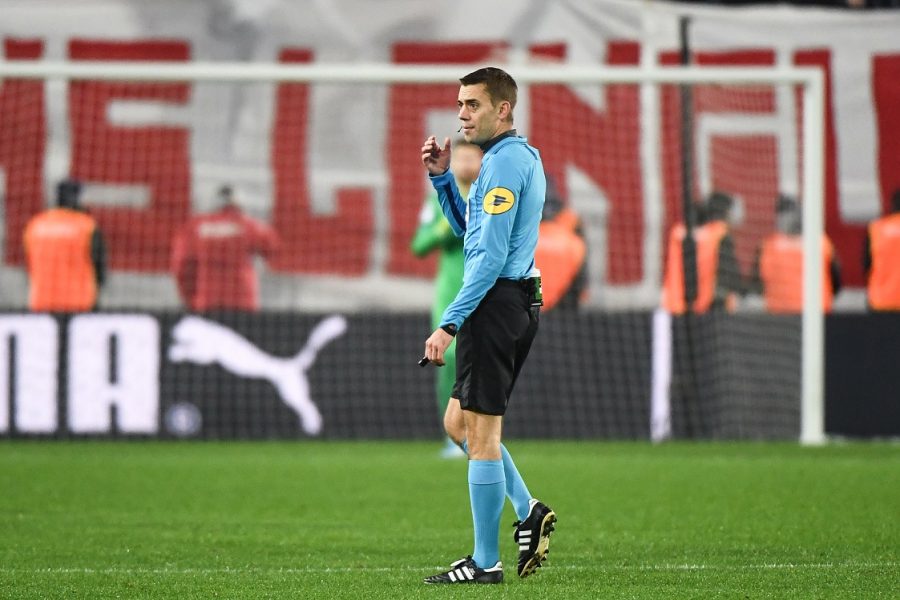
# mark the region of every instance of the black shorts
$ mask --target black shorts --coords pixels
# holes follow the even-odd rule
[[[452,396],[458,399],[462,409],[489,415],[504,415],[515,383],[528,354],[538,329],[539,307],[531,307],[531,294],[523,282],[505,279],[498,279],[460,329],[456,337],[456,380]]]

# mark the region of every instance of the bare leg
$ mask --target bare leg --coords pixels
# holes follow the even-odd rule
[[[444,427],[447,434],[455,443],[460,444],[466,440],[466,429],[463,411],[460,407],[459,400],[451,397],[447,405],[444,415]]]
[[[500,446],[506,483],[506,494],[513,506],[519,520],[524,520],[529,513],[531,496],[529,491],[510,454],[501,442]],[[455,442],[462,447],[465,452],[469,453],[466,430],[464,411],[460,408],[458,399],[451,398],[446,409],[444,420],[444,427],[449,437]]]
[[[470,460],[501,460],[501,453],[500,448],[502,428],[502,416],[488,415],[467,411],[462,411],[464,417],[466,438],[469,449]]]

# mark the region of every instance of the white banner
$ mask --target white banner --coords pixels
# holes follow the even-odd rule
[[[423,55],[444,62],[465,62],[466,48],[479,48],[481,59],[511,68],[553,60],[562,64],[633,64],[645,66],[672,63],[679,48],[679,17],[691,16],[690,38],[695,57],[704,65],[815,65],[827,69],[826,223],[852,286],[862,282],[858,253],[866,221],[878,215],[893,189],[900,186],[900,15],[894,11],[859,12],[791,7],[720,8],[649,0],[527,0],[393,1],[346,0],[299,2],[284,0],[181,1],[99,0],[88,3],[48,0],[27,2],[0,0],[0,36],[6,57],[54,61],[151,57],[192,61],[309,62],[330,64],[420,62]],[[267,276],[262,283],[264,308],[422,308],[431,300],[426,278],[402,255],[412,216],[397,215],[398,179],[388,96],[349,93],[338,85],[310,90],[306,153],[297,164],[308,167],[308,215],[318,220],[341,215],[342,193],[368,206],[360,262],[333,276],[318,276],[324,269],[285,262],[278,270],[298,277]],[[279,106],[270,88],[218,96],[214,88],[196,87],[182,102],[113,100],[102,111],[110,126],[122,128],[162,125],[193,128],[186,151],[191,164],[172,177],[185,177],[185,199],[194,213],[208,209],[215,189],[226,177],[240,188],[254,215],[272,220],[278,183],[270,131],[278,130]],[[664,218],[648,216],[636,274],[614,262],[611,249],[620,243],[613,198],[599,175],[548,149],[543,154],[564,177],[563,185],[588,221],[592,301],[598,306],[655,304]],[[724,136],[768,136],[777,140],[778,189],[798,191],[796,119],[789,90],[780,90],[772,113],[739,115],[710,111],[696,118],[698,186],[703,193],[715,186],[715,139]],[[50,82],[45,91],[47,145],[42,161],[44,188],[84,167],[77,155],[79,132],[63,82]],[[133,275],[134,266],[119,263],[103,299],[103,306],[171,307],[178,303],[171,280],[164,272],[166,257],[161,253],[147,274]],[[89,180],[89,201],[100,208],[145,210],[157,201],[152,181],[110,182]],[[0,268],[4,305],[22,306],[26,292],[20,268]],[[662,213],[664,183],[640,165],[647,207]],[[447,98],[447,110],[431,109],[424,114],[429,128],[454,129],[453,97]],[[530,137],[536,128],[526,95],[516,116],[519,132]],[[604,118],[608,98],[582,94],[573,92],[596,119]],[[0,149],[0,177],[7,198],[15,191]],[[134,237],[170,235],[170,228],[162,227]],[[7,243],[18,248],[17,231],[6,231]],[[594,200],[579,204],[578,191]],[[595,199],[603,196],[612,209]]]

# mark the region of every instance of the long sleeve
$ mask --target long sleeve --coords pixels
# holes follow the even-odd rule
[[[719,248],[719,257],[716,281],[716,297],[722,299],[726,297],[728,293],[737,293],[744,296],[746,291],[739,265],[737,261],[733,239],[730,234],[722,238]]]
[[[836,257],[832,257],[829,266],[832,292],[835,296],[842,289],[842,279],[840,265]]]
[[[193,308],[192,304],[196,290],[197,265],[195,256],[191,246],[192,229],[189,223],[178,233],[173,241],[171,267],[178,291],[182,301],[189,309]]]
[[[105,284],[106,278],[106,249],[103,237],[99,229],[95,227],[91,240],[91,259],[94,267],[97,286],[101,287]]]
[[[281,239],[277,232],[268,225],[264,223],[250,218],[246,218],[245,222],[251,233],[252,245],[253,250],[264,257],[266,260],[270,260],[279,252],[281,245]]]
[[[869,228],[867,226],[866,230],[866,234],[864,242],[862,262],[863,270],[864,275],[868,276],[872,266],[871,243]]]
[[[430,181],[437,192],[440,205],[455,235],[462,237],[465,233],[467,228],[466,217],[466,201],[461,197],[452,172],[449,170],[441,175],[435,176],[430,176]]]

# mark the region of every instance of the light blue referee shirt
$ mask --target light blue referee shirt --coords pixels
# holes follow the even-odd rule
[[[479,175],[471,187],[467,201],[461,197],[451,171],[430,178],[446,216],[456,236],[464,236],[464,268],[463,285],[453,302],[446,308],[441,321],[442,325],[454,324],[459,329],[499,278],[516,280],[528,277],[534,269],[534,255],[546,190],[546,180],[539,152],[511,130],[483,144],[484,153]]]

